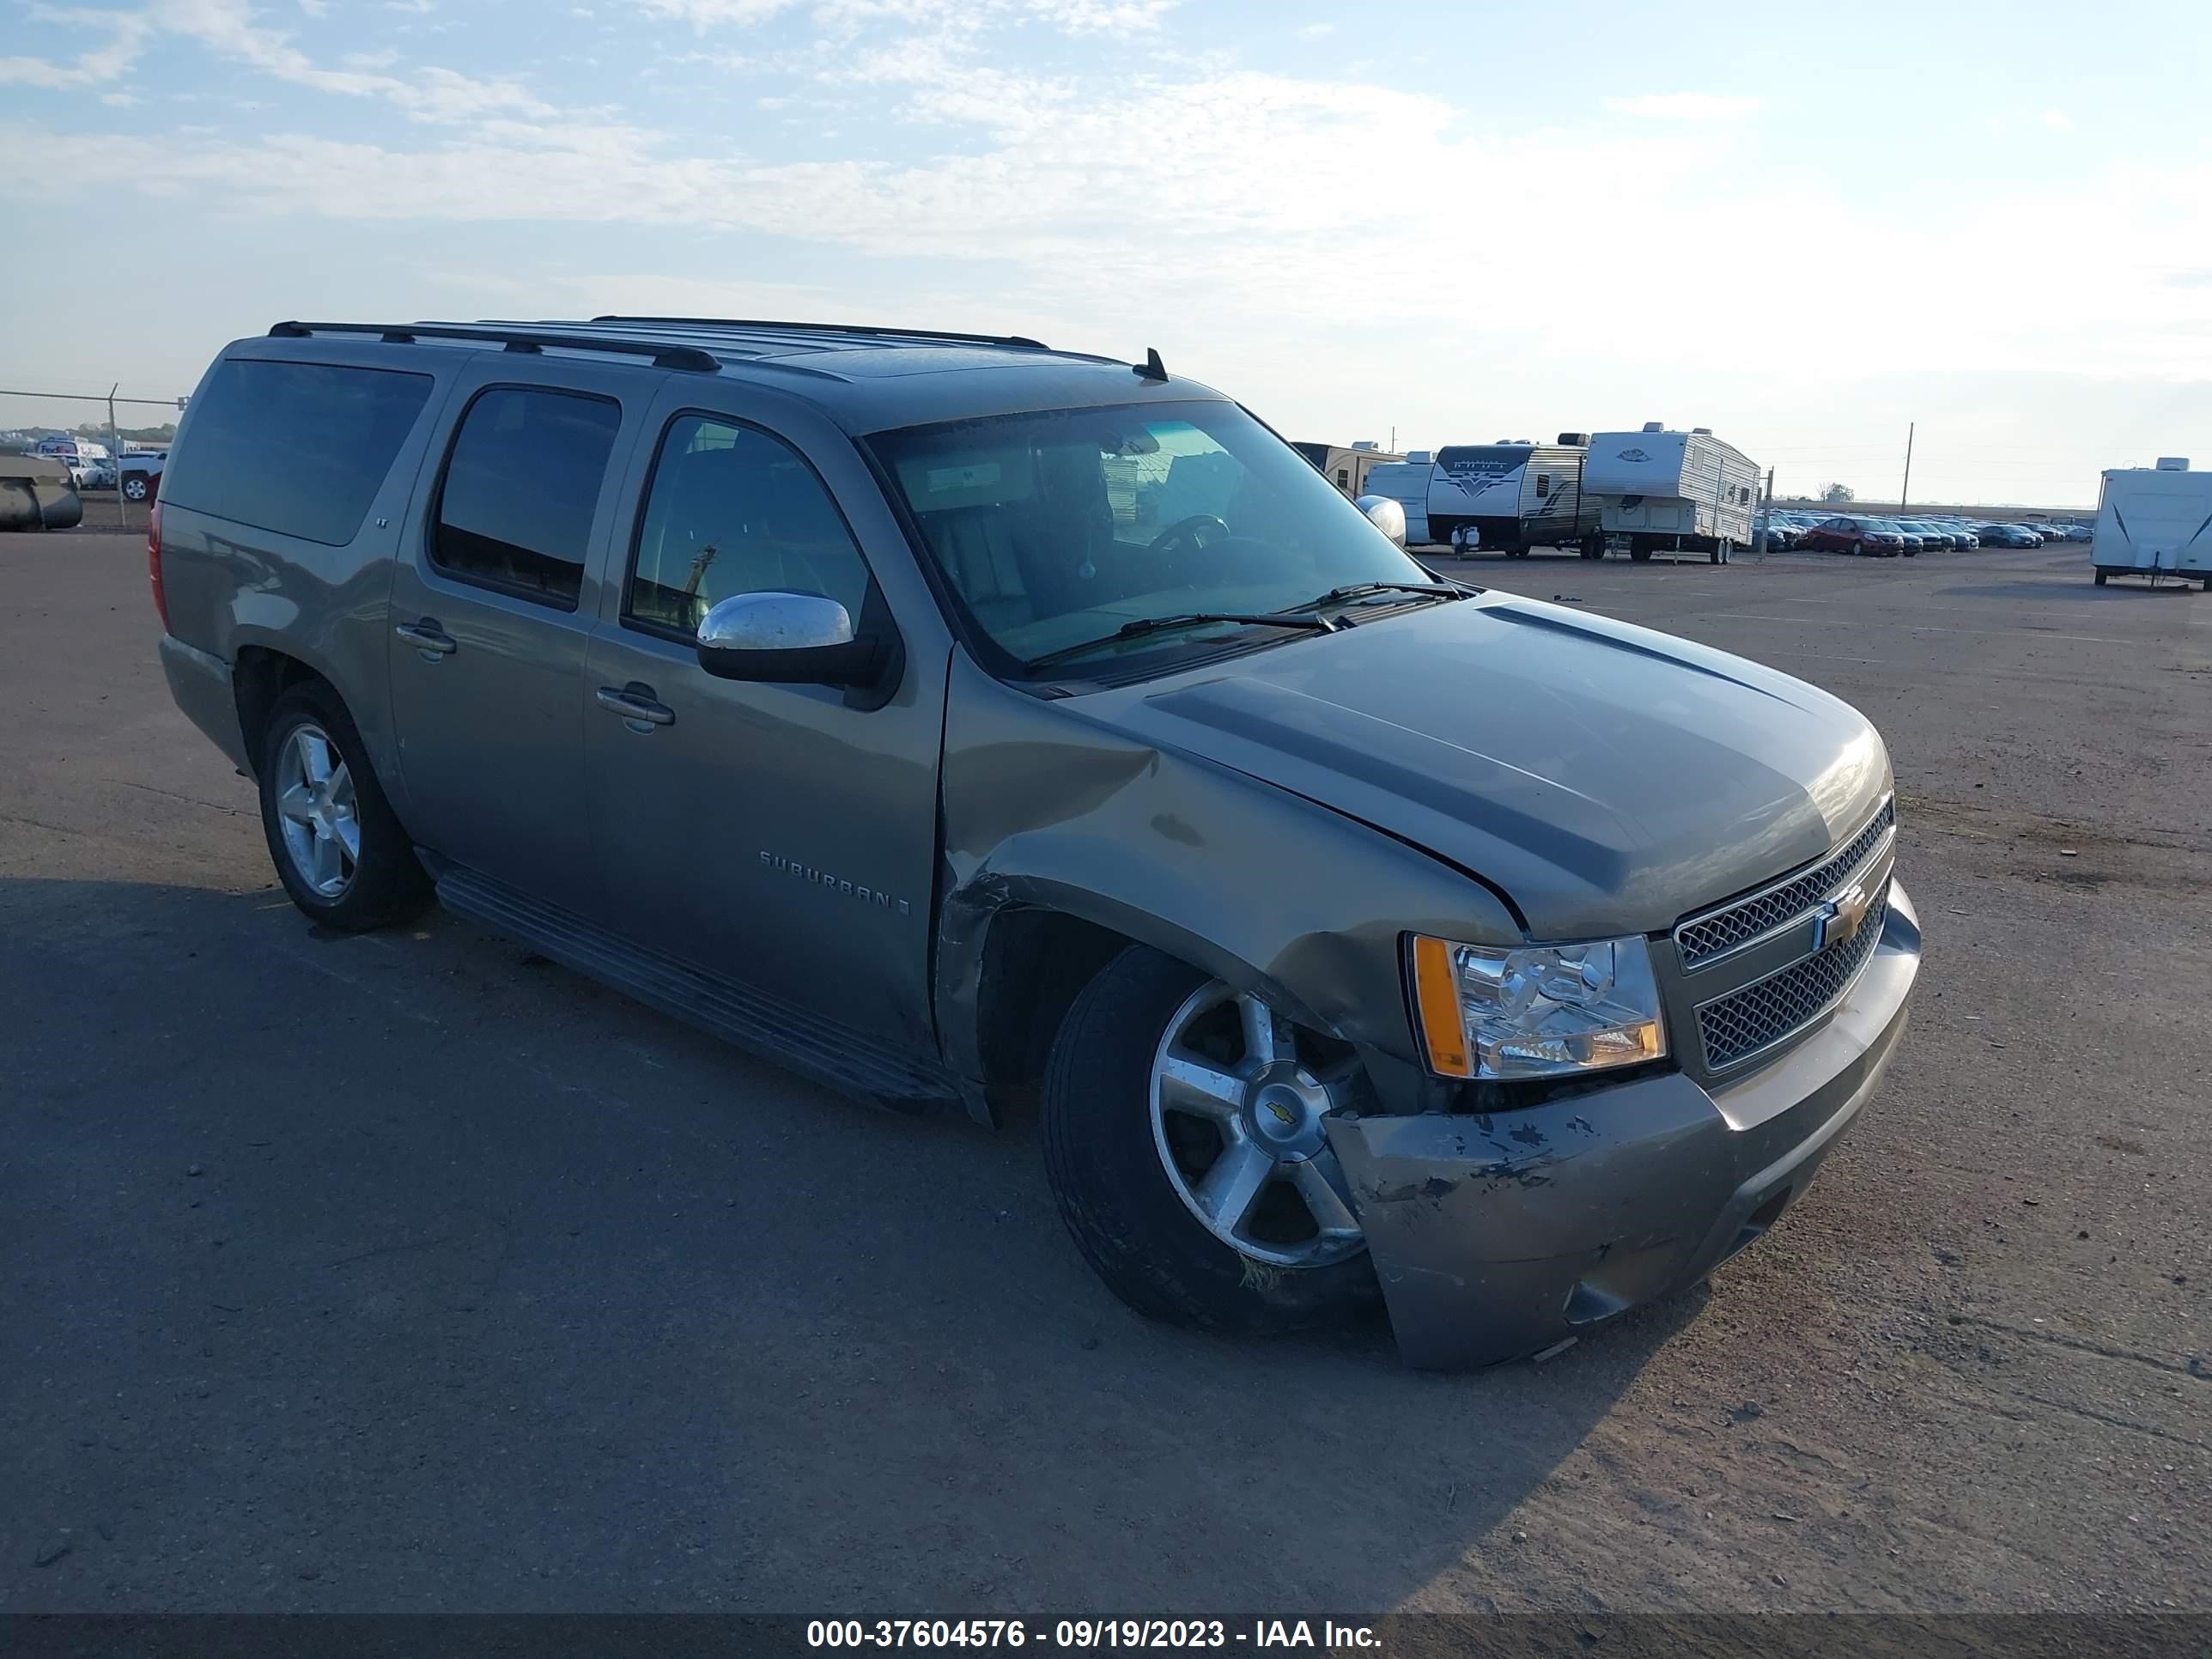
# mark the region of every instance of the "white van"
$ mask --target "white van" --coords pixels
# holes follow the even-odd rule
[[[2156,580],[2166,574],[2195,580],[2212,592],[2212,471],[2191,471],[2187,458],[2160,458],[2154,468],[2113,469],[2104,471],[2091,548],[2095,585],[2104,586],[2111,574],[2142,574]]]

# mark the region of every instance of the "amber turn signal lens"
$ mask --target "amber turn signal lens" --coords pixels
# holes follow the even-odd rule
[[[1446,1076],[1468,1077],[1474,1073],[1473,1058],[1465,1032],[1460,998],[1452,968],[1449,946],[1443,940],[1417,935],[1413,942],[1416,1001],[1428,1063],[1434,1072]]]

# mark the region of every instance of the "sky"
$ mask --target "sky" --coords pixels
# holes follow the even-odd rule
[[[1783,495],[1843,481],[1865,499],[1895,498],[1912,425],[1914,500],[2090,503],[2102,469],[2180,453],[2212,465],[2212,7],[2174,3],[1730,3],[1361,4],[1282,0],[167,0],[105,6],[0,0],[0,389],[187,394],[221,345],[281,319],[562,317],[617,311],[871,322],[1013,333],[1130,359],[1155,346],[1172,369],[1230,392],[1294,438],[1422,447],[1642,425],[1708,426],[1775,471]],[[75,422],[92,406],[0,397],[0,424]]]

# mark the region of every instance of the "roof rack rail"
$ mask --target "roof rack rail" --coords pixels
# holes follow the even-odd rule
[[[705,326],[846,334],[866,337],[896,337],[999,345],[1040,350],[1052,349],[1042,342],[1028,337],[853,324],[671,316],[641,316],[611,313],[592,317],[591,322]]]
[[[497,342],[510,352],[536,354],[548,348],[592,350],[651,357],[658,368],[712,373],[721,368],[720,360],[701,348],[585,333],[568,334],[489,325],[334,323],[289,320],[272,325],[267,333],[275,337],[307,337],[318,333],[374,334],[386,343],[410,343],[420,338]]]

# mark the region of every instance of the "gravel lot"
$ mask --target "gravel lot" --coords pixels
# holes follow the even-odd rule
[[[1217,1342],[1141,1323],[1091,1280],[1052,1212],[1033,1134],[872,1115],[445,917],[378,938],[319,937],[273,887],[249,788],[171,707],[156,665],[142,541],[83,532],[0,539],[0,650],[11,703],[0,755],[0,1610],[759,1610],[795,1613],[1356,1613],[1392,1609],[2210,1608],[2212,1139],[2203,1034],[2212,981],[2212,595],[2090,586],[2084,549],[1698,565],[1470,561],[1474,578],[1688,635],[1815,680],[1868,711],[1895,754],[1906,879],[1929,940],[1915,1026],[1884,1090],[1783,1227],[1694,1293],[1609,1328],[1550,1362],[1448,1379],[1401,1371],[1380,1332],[1274,1346]]]

